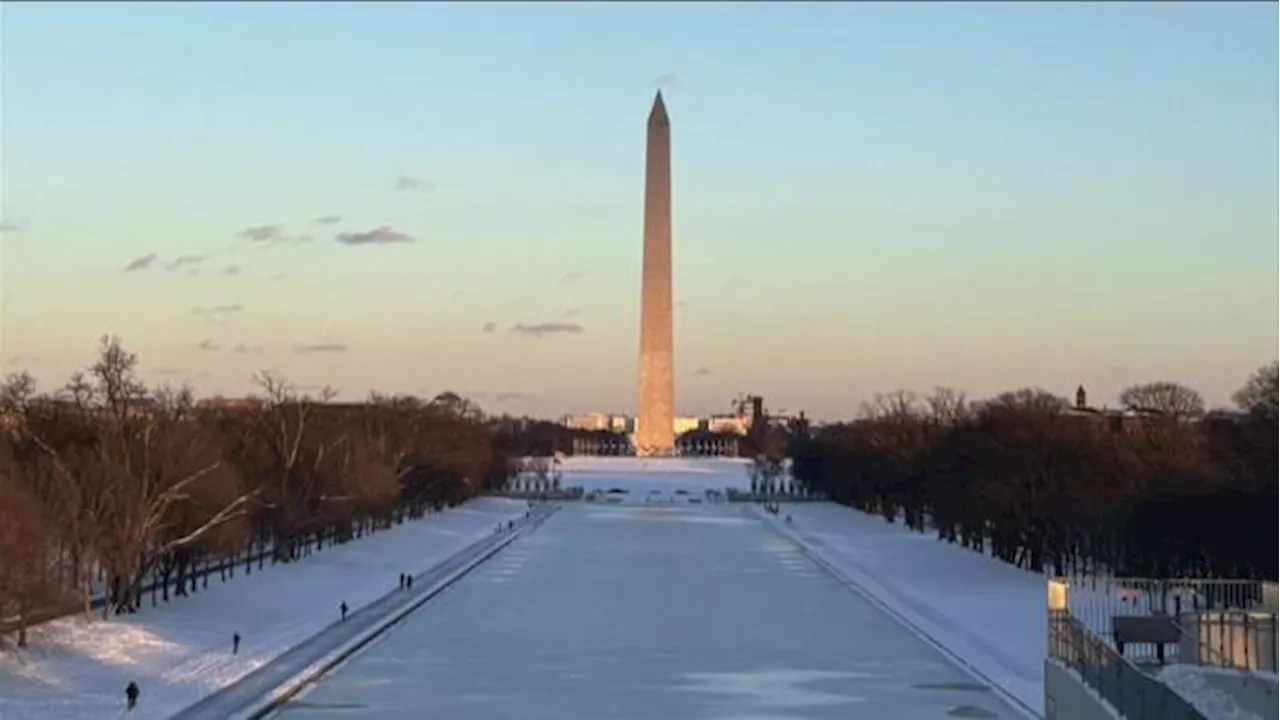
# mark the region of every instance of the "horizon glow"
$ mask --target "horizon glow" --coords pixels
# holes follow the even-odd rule
[[[1169,379],[1198,389],[1212,407],[1224,405],[1253,370],[1277,357],[1280,284],[1280,87],[1275,4],[1008,5],[70,4],[6,4],[0,20],[0,178],[0,363],[33,372],[48,391],[91,362],[100,335],[117,333],[151,382],[190,382],[200,394],[244,395],[253,372],[272,367],[303,388],[330,384],[352,399],[374,390],[429,395],[452,389],[491,411],[550,417],[573,411],[635,411],[645,121],[655,89],[662,87],[672,124],[677,413],[723,413],[740,391],[764,395],[768,406],[826,419],[851,416],[873,393],[948,385],[978,397],[1032,385],[1069,397],[1081,383],[1100,406],[1134,383]]]

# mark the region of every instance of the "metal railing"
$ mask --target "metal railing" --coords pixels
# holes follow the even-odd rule
[[[1050,657],[1078,674],[1083,682],[1127,720],[1207,720],[1205,716],[1165,684],[1145,673],[1123,656],[1109,643],[1095,633],[1068,610],[1050,610],[1048,648]]]
[[[1182,634],[1177,656],[1177,662],[1273,673],[1277,673],[1277,614],[1242,611],[1183,613],[1177,620]]]
[[[1068,608],[1073,616],[1098,635],[1114,645],[1115,635],[1112,621],[1120,615],[1166,615],[1176,619],[1213,612],[1260,611],[1280,602],[1280,584],[1262,582],[1258,580],[1216,580],[1087,577],[1083,578],[1055,578],[1056,582],[1068,584]],[[1142,643],[1124,647],[1127,654],[1131,646],[1136,657],[1155,657],[1155,646]],[[1270,612],[1280,612],[1280,606],[1270,607]],[[1178,661],[1178,655],[1169,655],[1170,660]]]

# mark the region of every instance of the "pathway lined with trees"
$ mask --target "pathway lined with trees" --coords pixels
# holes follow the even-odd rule
[[[410,397],[372,397],[364,404],[333,403],[329,390],[309,397],[272,372],[256,376],[259,396],[242,402],[198,401],[187,389],[147,388],[138,377],[138,358],[113,337],[103,337],[96,362],[55,392],[41,394],[30,373],[12,373],[0,387],[0,630],[16,631],[16,643],[23,646],[28,625],[79,608],[89,615],[98,574],[105,576],[106,612],[131,613],[140,609],[144,589],[154,582],[164,598],[197,590],[200,572],[230,573],[238,560],[246,573],[267,562],[260,549],[268,549],[272,562],[288,562],[313,551],[454,505],[506,482],[509,463],[495,451],[492,435],[477,407],[448,392],[427,403]]]

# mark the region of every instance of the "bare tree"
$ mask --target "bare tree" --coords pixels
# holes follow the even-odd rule
[[[36,394],[36,379],[28,372],[24,370],[10,373],[0,385],[0,415],[14,417],[25,413]]]
[[[239,483],[232,468],[223,461],[217,438],[195,419],[192,394],[187,390],[149,395],[136,375],[137,355],[124,350],[117,338],[104,338],[91,374],[95,381],[96,406],[103,411],[96,425],[98,435],[80,475],[101,472],[108,495],[104,516],[97,518],[99,556],[109,572],[111,601],[117,612],[134,612],[142,581],[162,556],[195,542],[220,525],[244,514],[252,493],[238,493]],[[224,501],[199,511],[190,503],[197,484],[230,488]],[[216,498],[216,494],[206,493],[204,498]],[[181,521],[186,510],[186,527]]]
[[[1119,398],[1121,405],[1130,410],[1153,413],[1174,418],[1199,417],[1205,413],[1205,404],[1201,396],[1195,390],[1171,381],[1159,381],[1131,386],[1122,391]]]
[[[931,395],[927,396],[924,400],[930,416],[935,422],[948,425],[953,424],[968,416],[970,411],[966,395],[962,392],[943,386],[938,386]]]
[[[1261,367],[1252,374],[1244,386],[1237,390],[1232,399],[1241,410],[1251,413],[1274,422],[1280,414],[1280,363],[1274,361]]]
[[[915,393],[909,390],[900,389],[885,393],[877,393],[871,401],[862,403],[859,414],[866,419],[885,419],[901,421],[918,419],[922,414],[923,410],[921,401]]]
[[[7,445],[10,478],[18,482],[40,502],[45,529],[61,549],[60,561],[70,566],[74,585],[79,589],[85,614],[89,615],[93,571],[99,560],[100,527],[111,498],[111,490],[100,466],[93,459],[98,430],[86,404],[92,396],[92,386],[79,374],[71,407],[33,395],[35,385],[29,374],[20,373],[10,377],[0,392],[4,399],[10,432]]]
[[[1037,411],[1056,414],[1066,411],[1070,406],[1068,400],[1037,387],[1029,387],[1001,393],[981,405],[983,409],[1005,408],[1027,411]]]
[[[429,407],[448,415],[467,420],[479,420],[483,418],[483,413],[480,407],[474,402],[451,391],[445,391],[434,397],[429,403]]]
[[[59,605],[61,600],[55,570],[57,559],[45,530],[43,509],[37,498],[12,477],[10,458],[0,458],[0,632],[5,620],[12,618],[16,621],[17,646],[26,648],[28,627],[40,609]]]

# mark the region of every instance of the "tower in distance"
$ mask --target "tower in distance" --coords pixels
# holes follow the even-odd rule
[[[674,394],[671,193],[670,124],[662,94],[658,91],[648,118],[646,151],[640,332],[639,390],[635,449],[640,456],[661,456],[674,454]]]

